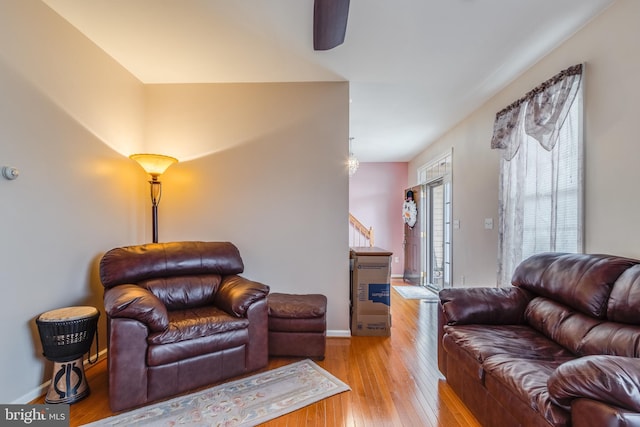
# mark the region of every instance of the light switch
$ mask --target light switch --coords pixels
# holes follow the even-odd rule
[[[484,228],[487,229],[493,229],[493,218],[485,218],[484,221]]]
[[[456,229],[460,229],[460,220],[456,220],[458,219],[454,220],[453,221],[453,228]]]

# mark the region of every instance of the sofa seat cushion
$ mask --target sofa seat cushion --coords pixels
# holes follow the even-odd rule
[[[247,318],[239,318],[228,314],[224,311],[212,306],[207,306],[181,310],[169,311],[169,325],[167,329],[161,332],[150,334],[147,341],[151,345],[170,344],[226,332],[244,329],[248,328],[249,322]]]
[[[473,377],[482,381],[484,373],[483,364],[489,357],[500,354],[504,354],[514,358],[533,359],[552,359],[560,358],[565,359],[574,357],[570,352],[533,329],[525,325],[461,325],[459,326],[445,326],[444,329],[446,334],[443,341],[444,348],[451,354],[455,355],[460,360],[472,360],[476,363],[463,363],[462,365]]]
[[[547,382],[549,378],[559,365],[571,359],[561,358],[552,360],[515,358],[507,355],[495,355],[486,359],[483,365],[485,372],[485,385],[487,389],[496,399],[501,400],[501,396],[515,396],[523,403],[542,416],[553,426],[561,426],[570,425],[569,421],[570,417],[569,413],[553,402],[548,391]]]
[[[575,357],[572,353],[533,329],[525,325],[462,325],[460,326],[445,326],[444,330],[453,344],[472,354],[479,363],[483,363],[488,357],[499,354],[505,354],[513,357],[529,359],[550,359]]]

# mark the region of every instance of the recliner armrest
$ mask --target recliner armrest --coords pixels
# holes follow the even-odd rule
[[[444,289],[439,292],[440,302],[444,316],[445,324],[450,325],[475,324],[524,324],[524,315],[526,307],[533,297],[531,293],[523,289],[513,287],[511,288],[454,288]]]
[[[237,317],[244,317],[247,310],[254,302],[264,298],[268,295],[270,289],[269,286],[245,278],[237,275],[230,275],[222,278],[222,281],[218,290],[215,295],[214,304],[228,313]]]
[[[154,295],[149,291],[136,285],[130,284],[125,284],[106,289],[104,295],[104,304],[107,315],[113,318],[128,318],[137,320],[148,326],[151,331],[157,332],[164,331],[169,325],[168,311],[162,302]]]
[[[556,404],[568,409],[574,399],[581,398],[594,399],[612,405],[640,413],[640,359],[629,357],[606,355],[595,355],[582,357],[562,364],[550,376],[547,384],[550,397]]]

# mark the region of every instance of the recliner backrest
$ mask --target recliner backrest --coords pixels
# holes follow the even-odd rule
[[[137,284],[147,289],[159,299],[165,306],[169,310],[178,310],[214,304],[215,296],[221,282],[221,276],[217,274],[210,275],[194,275],[157,278],[142,281]]]
[[[116,248],[109,251],[102,257],[100,264],[100,278],[104,287],[108,288],[123,284],[136,284],[153,279],[198,275],[218,275],[223,276],[243,273],[244,266],[237,247],[229,242],[204,242],[190,241],[184,242],[156,243]]]

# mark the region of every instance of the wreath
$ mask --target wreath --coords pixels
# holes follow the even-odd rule
[[[417,218],[417,207],[415,201],[411,200],[408,200],[403,203],[403,220],[409,227],[413,227],[415,225]]]

